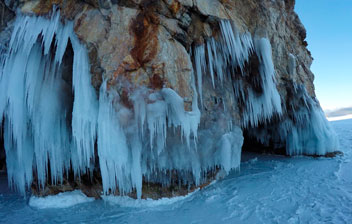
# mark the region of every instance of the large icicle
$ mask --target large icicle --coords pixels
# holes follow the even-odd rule
[[[203,107],[203,92],[202,88],[203,82],[203,74],[206,70],[205,51],[204,45],[201,45],[197,47],[196,46],[194,54],[196,71],[197,79],[197,83],[198,91],[200,99],[201,107]]]
[[[90,166],[90,162],[94,157],[94,149],[96,140],[98,108],[98,103],[95,91],[91,83],[91,79],[88,55],[87,51],[84,46],[79,43],[78,38],[74,35],[70,35],[70,38],[74,52],[73,75],[74,105],[72,115],[72,135],[76,145],[80,168],[82,170]],[[67,30],[64,30],[65,34],[66,35]]]
[[[132,189],[130,176],[131,172],[130,165],[130,158],[128,144],[125,133],[120,123],[120,118],[117,110],[123,108],[115,108],[114,99],[119,96],[112,91],[108,92],[107,91],[105,82],[101,88],[100,92],[98,126],[98,149],[101,173],[102,176],[104,193],[108,194],[110,190],[114,193],[117,187],[118,187],[121,193],[129,193]],[[141,186],[137,187],[141,189]]]

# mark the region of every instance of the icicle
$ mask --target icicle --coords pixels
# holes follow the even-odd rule
[[[106,195],[110,190],[114,193],[118,187],[122,194],[131,192],[131,184],[128,178],[130,169],[129,166],[129,151],[125,134],[120,124],[118,115],[114,104],[113,103],[115,97],[119,97],[113,92],[107,92],[106,85],[106,81],[102,86],[100,91],[98,123],[98,152],[100,164],[101,174],[103,182],[103,190]]]
[[[72,45],[74,52],[73,75],[74,105],[72,115],[72,135],[78,151],[78,157],[80,166],[82,170],[90,165],[90,160],[94,158],[94,149],[96,137],[96,131],[98,111],[98,104],[95,91],[91,84],[91,76],[89,71],[90,67],[89,63],[88,54],[84,46],[82,46],[74,35],[70,35]],[[67,46],[66,42],[63,46]]]
[[[200,97],[201,108],[203,108],[203,98],[202,87],[203,77],[202,79],[203,73],[204,73],[206,68],[205,51],[204,45],[199,45],[201,46],[197,46],[194,51],[195,65],[196,68],[195,68],[197,79],[199,97]]]
[[[162,100],[160,94],[157,94],[159,100],[157,100],[153,103],[147,105],[147,119],[148,129],[150,137],[150,145],[151,149],[153,149],[155,145],[157,149],[158,154],[159,154],[164,150],[166,142],[167,132],[166,134],[167,124],[167,107],[166,103]],[[153,98],[157,95],[153,93],[153,97],[150,99],[156,99],[158,98]],[[156,139],[156,143],[154,144],[154,138]]]
[[[220,54],[222,53],[218,53],[218,51],[217,44],[214,38],[211,38],[209,42],[208,40],[207,44],[209,44],[210,41],[210,46],[211,50],[212,51],[214,55],[213,60],[214,58],[212,67],[215,67],[216,73],[221,84],[222,86],[224,79],[223,69],[224,64],[223,59],[223,55]]]
[[[24,144],[24,149],[22,150],[23,154],[22,156],[27,159],[19,160],[17,159],[18,157],[17,149],[15,143],[12,141],[11,136],[7,135],[10,133],[9,128],[11,128],[7,122],[5,121],[4,127],[5,129],[4,133],[5,145],[7,172],[9,186],[17,190],[24,195],[27,186],[28,189],[31,185],[33,177],[32,165],[33,161],[33,144],[31,136],[26,136]]]
[[[213,88],[215,88],[214,73],[214,68],[213,70],[214,62],[214,58],[212,50],[212,43],[211,41],[207,41],[207,45],[208,61],[208,68],[210,72]]]

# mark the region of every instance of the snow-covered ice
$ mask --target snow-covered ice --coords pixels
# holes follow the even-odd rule
[[[29,202],[29,206],[40,209],[48,209],[63,208],[67,208],[80,204],[94,201],[94,198],[90,198],[88,197],[79,190],[74,190],[76,191],[60,193],[56,195],[54,195],[43,197],[36,197],[34,196],[30,197]]]
[[[184,201],[188,199],[191,199],[194,194],[199,191],[199,189],[185,196],[179,196],[172,198],[163,198],[155,200],[153,199],[144,199],[136,200],[127,196],[114,196],[112,195],[102,196],[102,199],[106,202],[113,206],[129,207],[134,208],[152,208],[169,205],[175,204],[175,203]]]

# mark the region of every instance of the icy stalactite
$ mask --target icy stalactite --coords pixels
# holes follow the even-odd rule
[[[91,86],[87,53],[79,43],[73,31],[73,23],[68,21],[65,25],[60,22],[60,12],[54,12],[49,19],[41,17],[31,17],[19,15],[14,23],[14,29],[9,46],[9,50],[3,65],[0,82],[2,98],[0,102],[1,112],[0,117],[5,116],[5,142],[7,158],[9,182],[21,192],[25,193],[25,188],[30,186],[32,181],[32,170],[35,169],[39,184],[43,187],[47,181],[49,173],[48,167],[50,167],[50,177],[52,184],[62,183],[65,172],[69,170],[71,159],[73,165],[80,167],[75,169],[77,176],[80,172],[84,172],[88,165],[88,160],[93,157],[94,153],[96,118],[94,113],[97,108],[94,97],[95,92]],[[62,78],[63,69],[62,60],[69,40],[71,40],[75,52],[73,77],[75,98],[72,128],[68,122],[71,115],[72,96],[70,84]],[[73,136],[78,147],[74,147],[72,141],[72,131],[74,132]]]
[[[114,100],[118,97],[117,93],[112,92],[108,93],[106,89],[106,83],[104,83],[101,88],[100,93],[98,123],[98,153],[99,157],[101,174],[103,182],[103,189],[106,194],[111,190],[113,194],[118,186],[121,193],[129,193],[132,189],[130,175],[131,177],[131,167],[130,169],[131,162],[130,153],[125,133],[120,124],[119,111],[121,115],[121,111],[116,110],[124,108],[115,108]],[[141,186],[137,187],[141,189]]]
[[[199,45],[201,46],[196,47],[194,51],[195,65],[195,69],[197,77],[197,83],[198,91],[200,99],[201,107],[203,107],[203,87],[202,89],[203,81],[203,77],[202,77],[206,70],[205,49],[204,45]]]
[[[73,69],[73,82],[74,102],[72,116],[72,135],[76,146],[79,163],[79,169],[82,170],[90,166],[90,162],[94,157],[94,150],[96,138],[98,111],[98,103],[95,91],[91,83],[91,79],[88,55],[87,51],[84,46],[80,44],[78,38],[74,35],[70,34],[70,39],[74,50]],[[63,30],[64,36],[66,36],[69,31]]]
[[[24,140],[24,147],[21,151],[21,156],[26,159],[18,160],[18,153],[19,153],[17,148],[11,140],[11,136],[9,136],[10,132],[10,127],[5,120],[4,129],[4,137],[5,141],[4,144],[6,156],[6,164],[9,186],[24,195],[25,193],[25,189],[30,187],[33,179],[33,169],[32,167],[34,159],[33,157],[34,153],[33,142],[31,136],[27,136]]]

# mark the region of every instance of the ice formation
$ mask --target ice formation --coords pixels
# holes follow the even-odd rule
[[[245,127],[258,126],[258,124],[268,122],[275,114],[279,116],[282,114],[281,99],[276,87],[275,76],[275,70],[272,59],[272,52],[270,43],[268,39],[257,37],[253,39],[250,33],[240,33],[234,24],[226,20],[220,22],[221,34],[219,42],[212,38],[208,39],[205,45],[197,46],[194,51],[194,56],[195,68],[197,75],[198,89],[201,103],[203,102],[202,97],[202,74],[210,73],[214,89],[215,87],[214,75],[217,75],[221,85],[226,78],[233,82],[235,98],[238,102],[244,102],[245,108],[243,113],[242,126]],[[262,89],[262,93],[257,93],[252,86],[245,83],[245,76],[252,78],[253,74],[247,74],[244,72],[245,64],[249,62],[250,57],[254,52],[259,60],[259,69],[260,77],[258,77],[254,84]],[[239,68],[240,72],[236,72]]]
[[[98,148],[101,172],[103,179],[104,192],[107,193],[118,186],[120,192],[128,193],[133,189],[137,189],[137,196],[141,198],[142,178],[148,182],[159,183],[166,187],[174,181],[171,177],[173,171],[177,171],[179,185],[199,185],[206,181],[205,175],[210,171],[214,171],[217,166],[228,172],[232,169],[239,167],[241,151],[243,140],[242,131],[238,128],[234,128],[222,137],[210,139],[208,133],[204,136],[203,131],[198,131],[200,120],[200,113],[195,99],[192,111],[185,111],[183,100],[174,90],[165,87],[159,91],[151,91],[145,88],[140,88],[131,94],[130,99],[134,105],[133,110],[125,107],[119,100],[118,93],[114,89],[107,90],[106,83],[101,86],[98,125]]]
[[[77,179],[81,174],[94,170],[95,148],[98,154],[104,194],[114,193],[118,189],[119,193],[124,194],[137,190],[137,198],[141,198],[143,181],[158,183],[164,186],[176,183],[172,176],[177,175],[177,184],[187,186],[204,184],[210,171],[216,173],[219,168],[226,172],[239,167],[243,137],[241,129],[235,126],[224,129],[224,135],[215,129],[211,131],[198,130],[201,114],[198,108],[198,91],[194,91],[192,110],[186,112],[183,98],[170,88],[164,88],[158,91],[140,87],[130,93],[129,99],[133,104],[132,108],[126,107],[121,101],[117,90],[107,86],[106,81],[100,88],[99,101],[90,80],[90,69],[87,51],[74,34],[72,22],[66,21],[64,25],[60,20],[60,13],[56,9],[49,19],[19,15],[16,20],[7,55],[3,54],[1,80],[0,117],[4,117],[4,134],[9,183],[23,194],[33,181],[33,170],[37,178],[39,187],[44,187],[50,180],[53,185],[62,183],[64,176],[73,170]],[[193,77],[193,89],[196,83]]]
[[[258,57],[259,61],[259,68],[260,80],[259,84],[261,87],[263,92],[260,94],[256,93],[252,88],[247,88],[247,100],[245,112],[243,114],[244,118],[243,121],[243,125],[247,127],[249,126],[253,127],[258,126],[259,123],[265,123],[269,122],[272,117],[276,114],[280,116],[282,113],[281,103],[281,99],[276,86],[275,77],[275,70],[272,59],[272,54],[271,45],[268,39],[264,38],[256,38],[254,46],[255,46],[255,51]],[[243,86],[241,81],[239,81],[238,84],[234,84],[235,88],[241,88],[241,91],[244,91],[245,87]],[[236,95],[236,97],[243,97],[243,93]]]
[[[90,83],[90,78],[87,54],[86,50],[79,42],[73,31],[73,22],[68,22],[62,25],[59,12],[54,12],[49,20],[41,17],[18,16],[14,25],[14,30],[9,45],[9,51],[3,63],[0,83],[1,87],[1,117],[4,116],[5,146],[7,156],[8,176],[10,184],[24,194],[26,186],[30,186],[32,182],[32,172],[34,168],[39,184],[43,187],[50,177],[52,185],[62,182],[64,173],[69,171],[70,165],[70,158],[76,175],[86,171],[89,166],[89,161],[94,155],[94,144],[96,136],[97,102],[94,90]],[[73,82],[74,90],[72,94],[70,83],[63,76],[64,65],[63,58],[69,42],[71,43],[74,52],[73,67]],[[69,123],[72,116],[72,124]]]
[[[263,145],[270,146],[274,143],[274,148],[286,147],[286,151],[288,155],[297,155],[301,154],[318,155],[323,155],[327,153],[338,149],[338,145],[336,137],[334,133],[321,110],[319,103],[308,95],[305,88],[301,85],[293,84],[292,88],[294,91],[293,96],[288,106],[283,104],[276,86],[275,73],[275,69],[273,64],[271,44],[267,38],[259,37],[253,37],[248,33],[240,34],[236,26],[229,21],[224,20],[220,22],[221,36],[216,40],[213,38],[208,39],[204,45],[197,46],[194,51],[194,56],[195,70],[197,74],[198,92],[202,97],[202,83],[204,79],[203,74],[210,74],[211,81],[214,88],[216,88],[215,74],[217,76],[221,86],[226,78],[232,82],[234,89],[234,97],[238,105],[243,105],[241,116],[241,125],[250,135],[259,140]],[[250,64],[254,53],[259,60],[259,75],[246,72],[246,66]],[[296,58],[293,54],[289,54],[289,75],[296,76]],[[201,102],[204,102],[201,96]]]
[[[251,130],[251,135],[264,145],[270,145],[270,143],[274,143],[274,147],[279,148],[285,147],[287,155],[299,155],[303,154],[310,155],[323,155],[338,150],[338,145],[339,145],[336,134],[327,120],[317,100],[309,96],[304,85],[294,83],[292,87],[294,96],[286,109],[287,117],[278,123],[274,123],[263,128],[255,129]]]
[[[9,183],[23,194],[32,183],[34,172],[40,188],[48,184],[61,184],[65,176],[72,170],[76,178],[95,169],[95,155],[98,155],[104,194],[116,193],[125,194],[136,191],[137,197],[141,199],[143,182],[152,182],[167,186],[174,184],[181,186],[198,186],[206,182],[209,175],[215,175],[220,170],[226,173],[239,168],[241,160],[241,152],[244,139],[242,129],[254,135],[263,144],[274,142],[286,146],[288,155],[305,154],[324,154],[336,148],[336,139],[317,102],[307,95],[304,87],[295,84],[293,101],[283,110],[280,96],[277,90],[270,41],[265,38],[253,37],[248,33],[240,33],[230,21],[221,21],[219,25],[221,33],[219,39],[209,38],[204,45],[197,46],[193,52],[195,71],[192,75],[193,99],[191,111],[185,110],[184,100],[172,89],[165,87],[159,90],[152,90],[141,86],[132,88],[129,92],[128,99],[132,105],[126,105],[120,98],[118,87],[108,86],[106,80],[100,87],[99,100],[91,82],[90,67],[86,48],[80,43],[73,30],[73,22],[61,23],[59,10],[54,9],[50,19],[19,15],[15,22],[8,52],[1,54],[0,101],[0,122],[3,122],[6,157]],[[231,81],[234,92],[234,102],[238,107],[242,106],[240,124],[243,129],[235,125],[225,106],[207,129],[199,129],[201,122],[201,111],[198,107],[198,95],[202,106],[203,81],[206,77],[208,73],[213,88],[223,85],[225,80]],[[254,55],[258,61],[258,74],[251,74],[246,70]],[[290,71],[293,75],[295,68],[295,58],[291,56]],[[268,129],[260,129],[264,124],[274,128],[268,135]],[[121,80],[116,80],[120,85],[124,85]]]

